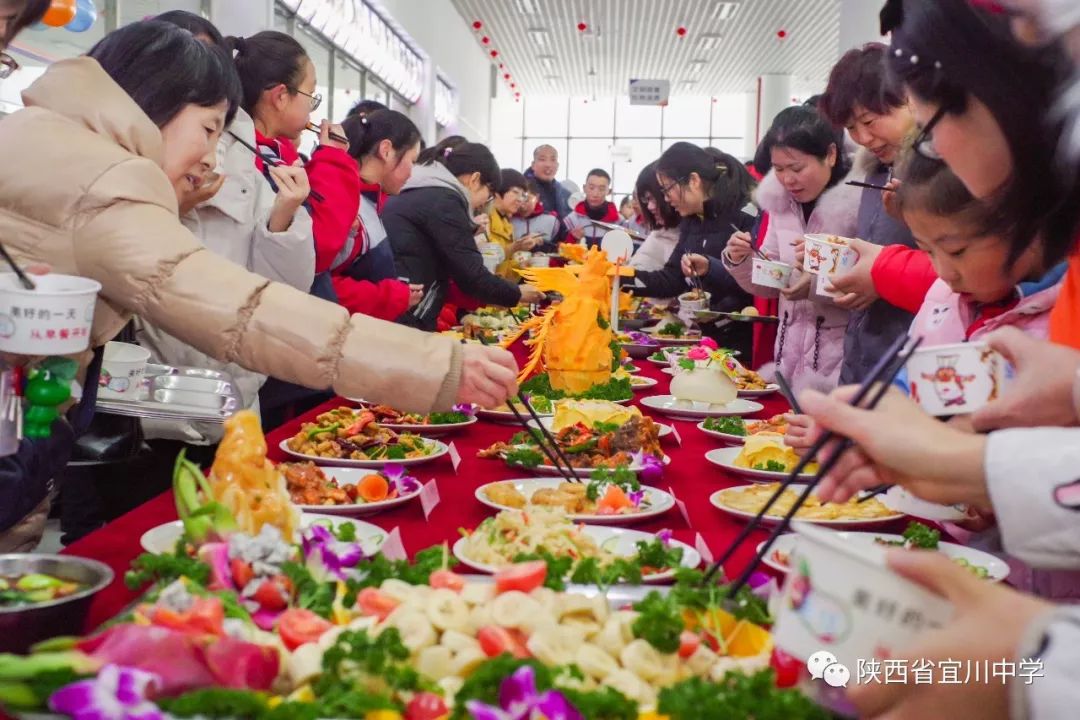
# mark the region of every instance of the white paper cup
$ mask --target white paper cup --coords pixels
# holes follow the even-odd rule
[[[528,265],[531,267],[541,268],[550,266],[551,262],[550,256],[545,254],[534,254],[530,259]]]
[[[858,253],[847,244],[850,239],[833,235],[821,234],[805,234],[805,239],[803,269],[810,273],[833,274],[849,269],[854,266],[858,259]],[[833,242],[829,238],[842,241]]]
[[[33,356],[67,355],[82,352],[89,347],[96,299],[102,285],[91,279],[68,275],[52,274],[32,277],[37,288],[33,290],[24,289],[15,273],[0,274],[0,351]]]
[[[151,353],[141,346],[118,342],[108,342],[105,347],[99,384],[99,398],[132,401],[139,399],[141,385]]]
[[[794,267],[786,263],[766,260],[755,256],[752,260],[752,283],[758,286],[780,289],[788,287]]]
[[[973,413],[1000,396],[1007,379],[1007,363],[1003,357],[984,343],[974,342],[919,348],[906,364],[910,395],[928,414],[939,416]]]
[[[851,673],[848,688],[855,685],[860,661],[891,657],[918,638],[923,631],[944,626],[954,614],[950,603],[894,573],[885,566],[885,546],[845,543],[833,531],[802,522],[794,522],[793,526],[799,536],[790,564],[790,568],[776,607],[777,621],[772,631],[776,647],[804,661],[824,650]],[[821,677],[820,656],[809,668],[812,674]]]
[[[527,267],[531,263],[532,257],[532,253],[527,251],[518,251],[513,254],[512,258],[515,265],[519,267]]]
[[[697,299],[692,299],[689,293],[684,293],[678,297],[681,311],[694,312],[708,309],[711,298],[711,293],[705,292],[703,298]]]

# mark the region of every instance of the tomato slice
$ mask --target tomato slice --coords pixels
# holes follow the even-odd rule
[[[406,707],[404,715],[405,720],[438,720],[448,715],[449,711],[442,697],[432,692],[420,692],[415,695]]]
[[[498,571],[494,575],[497,594],[514,590],[527,593],[542,586],[546,578],[547,566],[545,562],[540,560],[514,564]]]
[[[452,571],[443,569],[433,572],[430,577],[429,582],[430,587],[438,589],[443,588],[451,590],[455,592],[459,592],[465,587],[465,581],[462,576]]]
[[[234,585],[238,590],[242,590],[255,576],[255,574],[251,564],[239,558],[233,558],[230,562],[230,569]]]
[[[495,657],[507,653],[518,659],[524,659],[531,656],[526,647],[524,634],[498,626],[485,626],[478,631],[477,639],[484,654],[489,657]]]
[[[291,651],[304,644],[317,641],[324,633],[332,628],[333,624],[310,610],[299,608],[292,608],[283,613],[278,621],[277,629],[280,636],[287,649]]]
[[[770,659],[770,667],[775,671],[777,687],[784,688],[793,687],[798,684],[801,674],[806,665],[794,657],[774,647]]]
[[[680,638],[680,646],[678,650],[678,657],[685,659],[691,657],[698,649],[702,642],[701,637],[697,634],[690,631],[682,631]]]
[[[151,622],[155,625],[166,627],[194,635],[202,635],[209,634],[219,636],[223,634],[224,611],[222,601],[214,596],[209,598],[195,598],[190,608],[182,613],[166,607],[154,606],[151,616]]]
[[[357,597],[356,606],[362,615],[376,617],[381,621],[386,619],[400,603],[389,595],[373,587],[369,587],[361,590]]]
[[[280,584],[274,580],[269,579],[264,581],[259,585],[252,598],[262,608],[269,611],[283,610],[287,607],[288,601],[285,588]]]

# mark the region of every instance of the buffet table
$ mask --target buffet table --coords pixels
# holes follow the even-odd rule
[[[489,482],[530,476],[528,471],[508,468],[502,461],[476,458],[477,451],[514,434],[518,428],[482,421],[462,431],[440,439],[454,443],[462,461],[456,473],[448,456],[409,470],[423,483],[435,478],[442,501],[426,520],[418,500],[376,515],[361,518],[389,530],[398,527],[406,550],[411,554],[436,543],[456,541],[459,528],[473,528],[493,512],[474,498],[475,488]],[[709,495],[719,489],[743,483],[705,460],[704,453],[718,446],[718,441],[704,435],[693,422],[674,420],[641,408],[660,422],[673,425],[681,439],[680,446],[671,435],[663,440],[665,450],[672,459],[659,486],[671,490],[686,504],[690,527],[675,508],[659,518],[631,526],[648,532],[671,528],[676,538],[693,546],[698,532],[713,555],[719,555],[740,530],[741,525],[709,504]],[[113,616],[137,596],[123,585],[123,575],[132,560],[142,551],[138,541],[145,531],[177,518],[172,492],[166,492],[66,548],[63,553],[98,559],[112,567],[117,576],[113,583],[96,597],[88,619],[88,630]],[[281,441],[294,435],[303,423],[347,401],[334,400],[268,433],[269,457],[276,462],[288,459],[278,447]],[[645,360],[636,360],[641,376],[659,379],[659,385],[636,394],[636,398],[667,392],[670,378],[660,367]],[[743,569],[766,533],[756,530],[728,564],[729,574]],[[755,417],[767,417],[788,409],[781,395],[777,394],[761,399],[766,409]]]

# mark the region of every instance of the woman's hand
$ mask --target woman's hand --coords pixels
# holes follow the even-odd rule
[[[850,246],[858,252],[859,258],[855,266],[844,274],[832,277],[831,281],[834,289],[842,294],[834,300],[838,307],[849,310],[866,310],[879,298],[871,273],[873,266],[884,247],[859,239],[851,239]]]
[[[891,217],[901,222],[904,222],[896,192],[902,184],[902,181],[894,178],[889,180],[884,187],[888,188],[882,192],[882,202],[885,210]]]
[[[490,226],[490,219],[488,214],[484,213],[476,214],[472,219],[474,224],[481,228],[483,232],[487,233]]]
[[[323,120],[320,125],[320,145],[336,148],[342,150],[347,151],[349,147],[349,143],[336,140],[331,136],[331,133],[342,138],[346,138],[346,132],[341,125],[331,123],[329,120]]]
[[[926,631],[894,658],[903,667],[910,667],[916,662],[930,661],[932,670],[945,660],[965,665],[988,663],[1018,662],[1017,653],[1026,632],[1036,620],[1054,608],[1048,603],[978,577],[940,552],[894,550],[887,553],[887,563],[896,573],[950,602],[956,613],[944,628]],[[966,683],[942,682],[935,670],[932,682],[893,683],[886,681],[852,684],[847,694],[859,711],[859,717],[895,720],[919,720],[930,717],[949,718],[953,720],[1006,720],[1010,717],[1009,684],[1003,680]]]
[[[728,261],[733,265],[740,265],[753,251],[751,235],[747,232],[739,231],[732,234],[726,244],[725,251]]]
[[[542,302],[546,299],[546,295],[531,285],[525,284],[519,286],[521,294],[521,298],[520,302],[523,304],[537,304]]]
[[[424,285],[420,284],[408,284],[409,292],[409,308],[411,309],[420,303],[424,295]]]
[[[463,346],[463,362],[461,379],[456,401],[461,404],[472,403],[484,408],[491,409],[503,404],[518,391],[516,379],[518,369],[513,354],[501,348],[470,343]]]
[[[814,275],[804,272],[798,275],[798,279],[791,285],[786,288],[781,288],[780,293],[787,299],[793,301],[802,300],[809,297],[810,287]]]
[[[988,345],[1002,354],[1015,367],[1015,377],[1007,384],[1001,397],[975,413],[972,418],[974,429],[984,431],[1009,427],[1066,426],[1077,425],[1078,419],[1072,391],[1080,366],[1080,352],[1068,347],[1038,340],[1013,327],[1006,327],[992,333],[985,338]]]
[[[702,255],[688,253],[683,255],[681,262],[681,267],[683,274],[687,277],[701,277],[707,274],[709,269],[710,263],[708,258]]]
[[[190,193],[186,193],[180,200],[179,207],[179,215],[182,217],[195,208],[214,197],[221,189],[225,181],[225,175],[214,172],[210,172],[204,179],[201,185]]]
[[[531,251],[539,242],[539,238],[532,235],[528,235],[515,240],[511,246],[511,254],[524,251]]]
[[[267,170],[277,186],[278,190],[269,216],[268,229],[274,233],[285,232],[291,226],[295,214],[307,199],[310,193],[310,186],[307,173],[301,161],[297,160],[293,165],[270,166]]]

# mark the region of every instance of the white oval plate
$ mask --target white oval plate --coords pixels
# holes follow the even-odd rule
[[[630,379],[632,390],[636,392],[643,391],[656,386],[660,383],[657,379],[653,378],[637,376],[632,376]]]
[[[675,504],[674,498],[668,492],[642,484],[642,488],[650,502],[650,507],[638,513],[614,515],[584,514],[572,514],[566,516],[575,521],[603,525],[627,525],[659,516],[671,509]],[[554,489],[560,486],[565,480],[548,478],[533,478],[493,482],[480,486],[475,492],[476,499],[483,504],[496,510],[515,509],[494,502],[485,494],[487,489],[503,482],[510,483],[528,500],[537,491],[543,489]]]
[[[638,365],[634,364],[624,364],[622,367],[627,373],[632,375],[640,373],[641,369]]]
[[[736,446],[716,449],[709,451],[705,456],[706,460],[726,470],[731,473],[748,479],[754,482],[783,482],[788,478],[789,473],[744,468],[734,465],[735,458],[742,452],[742,448]],[[803,480],[813,480],[817,475],[803,472],[799,474],[798,479]]]
[[[509,411],[505,411],[482,409],[477,409],[476,412],[478,418],[501,424],[520,424],[515,415]],[[545,413],[537,410],[537,415],[541,417],[550,417],[554,414],[550,412]],[[527,419],[531,417],[527,410],[521,409],[521,415]]]
[[[813,520],[798,517],[798,521],[838,529],[861,529],[885,525],[906,517],[902,514],[899,513],[879,518],[863,519]],[[722,502],[727,493],[745,491],[748,486],[737,486],[716,491],[710,495],[709,501],[717,509],[734,517],[749,520],[755,517],[756,513],[739,510],[729,507]],[[772,527],[778,524],[782,518],[778,516],[765,515],[760,522],[763,527]],[[788,487],[796,493],[801,493],[806,485],[793,484]]]
[[[371,515],[406,503],[418,497],[420,493],[420,489],[408,495],[376,502],[338,505],[310,505],[296,504],[305,513],[335,515],[358,516]],[[337,480],[339,486],[355,485],[365,476],[378,472],[373,469],[349,468],[323,468],[323,472],[328,478]]]
[[[447,445],[437,440],[427,439],[426,442],[435,447],[434,453],[423,457],[403,459],[373,460],[360,460],[328,458],[306,455],[293,451],[288,446],[288,439],[281,441],[279,447],[285,453],[293,457],[312,462],[319,466],[380,469],[386,466],[395,464],[405,466],[418,465],[433,461],[447,454],[449,449]]]
[[[1009,574],[1009,565],[991,554],[969,547],[947,542],[940,542],[939,551],[951,558],[962,558],[972,565],[985,568],[988,572],[988,580],[995,583],[1004,580]],[[789,557],[795,548],[798,538],[797,533],[783,534],[775,541],[770,551],[762,560],[765,564],[781,573],[787,573],[789,566],[780,562],[774,555],[778,552]],[[903,535],[862,532],[836,531],[844,543],[876,544],[877,539],[892,541],[903,540]],[[764,542],[756,546],[759,553]]]
[[[695,426],[706,435],[720,440],[726,443],[737,445],[741,445],[745,444],[746,436],[740,436],[724,433],[705,428],[705,420]]]
[[[778,392],[780,389],[778,385],[774,384],[769,384],[763,389],[752,389],[738,390],[738,396],[741,398],[750,398],[763,397]]]
[[[444,435],[470,426],[478,422],[478,418],[474,416],[464,422],[458,423],[436,424],[393,424],[378,422],[379,426],[400,433],[410,433],[429,437]],[[363,399],[346,397],[345,400],[362,408],[372,404]]]
[[[675,418],[700,419],[715,417],[740,416],[754,414],[763,410],[764,406],[759,403],[743,399],[738,399],[723,406],[708,405],[704,403],[677,400],[674,396],[669,394],[644,397],[640,402],[644,406]]]
[[[614,554],[626,557],[632,556],[636,551],[636,542],[655,540],[655,534],[630,529],[591,525],[582,525],[583,532],[589,536],[599,545],[607,548]],[[464,554],[466,538],[461,538],[452,546],[455,557],[465,565],[480,572],[494,573],[500,568],[471,560]],[[701,563],[701,556],[695,549],[686,544],[672,539],[673,544],[683,549],[682,567],[695,568]],[[674,577],[674,569],[643,578],[644,582],[660,582]]]
[[[658,428],[658,437],[663,438],[670,435],[674,432],[674,427],[660,423],[655,423]],[[554,421],[554,417],[542,417],[541,420],[543,424],[543,427],[551,431],[553,426]],[[533,420],[529,420],[527,424],[532,428],[536,428],[538,424]]]
[[[970,518],[963,505],[942,505],[924,500],[913,495],[905,489],[899,486],[893,486],[889,491],[880,496],[879,500],[888,508],[914,517],[937,522],[956,522]]]
[[[345,523],[351,523],[356,526],[356,536],[364,552],[369,555],[375,553],[386,539],[387,532],[378,526],[363,521],[337,516],[312,513],[303,513],[299,524],[302,530],[314,525],[321,524],[332,528]],[[140,537],[140,545],[145,551],[156,554],[171,553],[175,548],[176,543],[183,533],[183,521],[177,520],[151,528]]]
[[[670,361],[666,358],[662,360],[653,359],[650,354],[650,357],[646,358],[650,363],[660,366],[665,368],[670,367]]]
[[[553,466],[544,464],[531,469],[533,471],[545,475],[556,475],[561,476],[561,471],[557,468]],[[580,478],[591,478],[592,474],[600,470],[595,468],[580,468],[574,467],[574,472]],[[636,473],[641,471],[644,467],[642,464],[630,464],[627,469]],[[670,456],[665,455],[662,462],[665,467],[671,464],[672,460]]]

